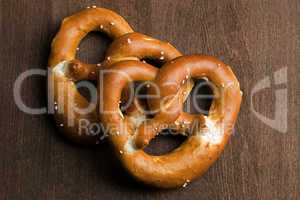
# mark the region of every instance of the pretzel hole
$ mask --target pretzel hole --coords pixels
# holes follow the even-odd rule
[[[93,31],[95,32],[91,32],[85,37],[84,37],[79,46],[77,53],[77,58],[82,61],[86,63],[94,64],[99,63],[103,61],[105,56],[105,52],[110,44],[112,43],[112,39],[106,34],[101,32],[99,32]]]
[[[192,114],[201,114],[208,115],[209,110],[211,106],[212,102],[214,98],[213,86],[212,82],[209,81],[201,78],[202,79],[195,79],[194,81],[194,85],[192,89],[184,103],[184,112]]]
[[[188,137],[180,134],[176,134],[176,131],[171,129],[165,129],[158,134],[154,139],[152,139],[147,147],[144,148],[144,151],[148,154],[156,156],[161,155],[163,155],[169,153],[179,147],[182,143],[186,141],[187,138]]]
[[[96,81],[84,80],[75,82],[77,90],[81,95],[82,96],[89,102],[91,102],[92,95],[97,95],[97,85]],[[92,102],[95,103],[97,102]]]
[[[158,68],[161,68],[165,62],[166,61],[158,59],[152,58],[145,58],[141,60],[149,64]]]

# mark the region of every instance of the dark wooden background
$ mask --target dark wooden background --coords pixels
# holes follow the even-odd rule
[[[300,0],[294,0],[227,0],[220,1],[214,0],[143,0],[119,1],[41,0],[0,0],[1,33],[0,38],[0,81],[1,89],[0,108],[1,112],[0,127],[0,200],[9,199],[286,199],[300,199],[300,141],[299,134],[300,126],[299,107],[300,19]],[[45,70],[50,47],[50,43],[57,30],[62,19],[83,8],[92,5],[102,6],[116,11],[126,18],[136,31],[170,42],[185,54],[201,53],[216,56],[230,64],[240,81],[244,97],[235,133],[221,157],[202,178],[192,183],[187,187],[174,190],[161,190],[144,187],[131,180],[117,164],[105,140],[95,148],[82,147],[69,143],[61,137],[49,115],[31,116],[20,111],[13,100],[13,84],[18,75],[28,69],[39,68]],[[288,83],[279,88],[288,87],[288,133],[281,133],[262,123],[253,113],[250,108],[250,93],[257,82],[284,67],[288,67]],[[37,107],[46,105],[46,78],[37,76],[26,81],[23,86],[23,97],[26,104]],[[109,41],[91,33],[82,43],[80,57],[89,61],[101,60]],[[275,103],[274,94],[277,87],[272,87],[258,94],[254,99],[255,109],[270,118],[274,117]]]

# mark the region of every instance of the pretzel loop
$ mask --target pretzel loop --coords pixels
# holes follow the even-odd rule
[[[92,31],[97,30],[104,32],[108,35],[113,39],[115,39],[127,33],[133,32],[132,28],[129,25],[121,16],[110,10],[102,8],[95,8],[91,9],[86,9],[82,11],[64,19],[61,26],[59,31],[54,39],[53,39],[51,47],[52,47],[49,63],[50,66],[54,66],[60,62],[66,60],[70,61],[74,59],[76,54],[77,48],[80,42],[88,33]]]

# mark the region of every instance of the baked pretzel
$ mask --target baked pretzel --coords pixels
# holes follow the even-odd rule
[[[101,95],[103,100],[100,104],[100,119],[110,130],[110,138],[125,168],[136,178],[144,183],[163,188],[168,188],[181,186],[185,187],[188,183],[205,172],[215,161],[223,150],[228,140],[239,111],[241,100],[241,95],[238,81],[229,66],[212,57],[195,55],[193,56],[184,56],[176,59],[164,65],[158,74],[156,69],[147,64],[145,64],[135,61],[126,61],[116,63],[110,67],[117,73],[106,74],[103,78],[104,85]],[[122,91],[128,83],[128,79],[119,75],[124,73],[131,78],[131,81],[149,81],[154,79],[160,90],[160,98],[152,103],[154,107],[162,106],[161,110],[153,119],[145,120],[141,120],[127,116],[120,115],[118,111]],[[188,79],[196,78],[206,77],[212,81],[221,91],[221,99],[214,99],[208,116],[187,114],[182,111],[183,91],[182,87]],[[159,156],[153,156],[144,152],[142,148],[149,143],[152,138],[160,132],[162,123],[171,123],[173,119],[175,123],[181,121],[190,123],[195,122],[199,122],[200,126],[192,131],[193,132],[181,146],[170,153]],[[171,97],[167,101],[163,101],[165,97]],[[150,88],[150,93],[153,93]]]
[[[81,130],[79,134],[79,119],[85,119],[91,123],[98,123],[96,111],[95,110],[96,104],[88,102],[77,90],[75,83],[75,81],[86,79],[87,80],[91,80],[96,79],[96,70],[101,66],[98,64],[90,64],[84,63],[76,59],[75,58],[79,43],[90,31],[103,31],[113,39],[115,39],[123,35],[133,31],[129,24],[120,16],[114,12],[103,8],[92,8],[84,10],[64,19],[62,23],[59,31],[52,42],[51,49],[51,54],[49,60],[49,67],[51,68],[50,81],[52,91],[54,98],[54,116],[58,126],[66,136],[76,142],[87,144],[96,144],[98,137],[85,130]],[[89,108],[82,112],[78,112],[79,109],[84,110],[84,108]]]
[[[82,129],[79,134],[79,119],[85,119],[90,123],[98,123],[97,116],[95,109],[96,104],[88,102],[76,89],[75,82],[81,80],[96,80],[98,71],[103,68],[107,68],[114,63],[123,60],[140,60],[146,58],[161,59],[164,63],[182,55],[179,51],[170,44],[139,33],[135,33],[123,18],[115,13],[109,10],[101,8],[90,8],[82,11],[63,20],[60,30],[53,40],[51,53],[49,61],[49,65],[52,69],[52,75],[50,75],[50,79],[53,85],[54,103],[56,121],[67,137],[71,138],[75,142],[86,144],[94,144],[98,143],[98,137]],[[103,63],[93,64],[84,63],[75,58],[77,48],[80,42],[89,32],[95,30],[99,30],[105,32],[114,39],[106,54],[106,59]],[[140,114],[137,109],[139,102],[135,99],[128,112],[129,115]],[[78,112],[78,108],[82,109],[87,107],[91,108],[83,113]]]

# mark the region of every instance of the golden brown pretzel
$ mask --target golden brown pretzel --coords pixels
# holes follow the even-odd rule
[[[85,119],[90,123],[98,123],[97,116],[95,110],[95,103],[89,103],[76,89],[75,81],[85,79],[95,79],[96,75],[96,69],[99,68],[96,64],[87,64],[75,59],[77,49],[80,42],[90,31],[99,30],[104,32],[114,39],[133,31],[127,22],[120,16],[114,12],[103,8],[92,8],[84,10],[64,19],[62,23],[59,31],[52,42],[51,49],[51,54],[49,60],[49,66],[52,70],[50,76],[50,88],[52,89],[55,115],[55,120],[66,136],[76,142],[94,144],[97,142],[97,136],[95,136],[85,129],[79,130],[79,119]],[[82,110],[90,105],[89,109],[82,112],[78,112],[78,107]]]
[[[58,33],[53,40],[51,53],[49,61],[49,66],[53,69],[50,78],[52,81],[54,98],[55,116],[56,121],[67,137],[71,138],[74,142],[93,144],[97,143],[97,137],[83,129],[79,130],[79,120],[84,119],[90,123],[96,123],[97,119],[95,109],[96,105],[88,102],[77,90],[74,82],[81,80],[96,80],[99,69],[108,67],[114,63],[123,60],[136,60],[144,58],[154,58],[162,60],[166,62],[182,55],[173,46],[169,44],[139,33],[133,33],[133,31],[124,19],[115,13],[109,10],[101,8],[90,8],[82,11],[65,19],[62,24]],[[106,54],[106,59],[104,63],[94,64],[83,63],[75,58],[77,47],[83,37],[91,31],[98,29],[105,32],[114,39],[112,44]],[[137,110],[138,101],[135,100],[133,105],[130,108],[130,115],[140,114]],[[76,112],[75,107],[80,108],[85,108],[91,105],[91,109],[83,113]]]
[[[110,128],[110,138],[116,149],[124,166],[134,177],[143,182],[154,186],[166,188],[184,186],[189,182],[204,173],[214,162],[219,156],[227,142],[238,114],[241,100],[241,96],[238,81],[229,67],[223,63],[212,57],[194,55],[196,56],[184,56],[164,65],[157,75],[154,67],[134,61],[129,61],[116,63],[112,67],[117,73],[108,74],[103,78],[105,83],[101,95],[103,100],[100,104],[100,118],[104,124]],[[118,75],[125,72],[131,79],[131,81],[147,81],[151,80],[156,76],[155,82],[160,89],[160,93],[161,97],[158,102],[169,96],[173,98],[162,104],[165,107],[169,109],[164,109],[152,119],[144,121],[125,116],[120,115],[118,111],[119,107],[118,103],[121,97],[122,90],[128,83],[128,79]],[[169,154],[158,156],[149,155],[140,148],[147,144],[160,130],[160,125],[159,120],[169,123],[172,118],[168,112],[170,108],[179,117],[177,120],[183,119],[190,122],[196,121],[200,122],[200,127],[195,129],[191,136],[178,148]],[[200,78],[207,77],[222,91],[221,99],[214,100],[207,117],[199,116],[193,116],[182,112],[182,102],[180,93],[182,85],[190,78]],[[141,131],[142,127],[146,128],[151,131]],[[154,106],[159,103],[153,102]]]

